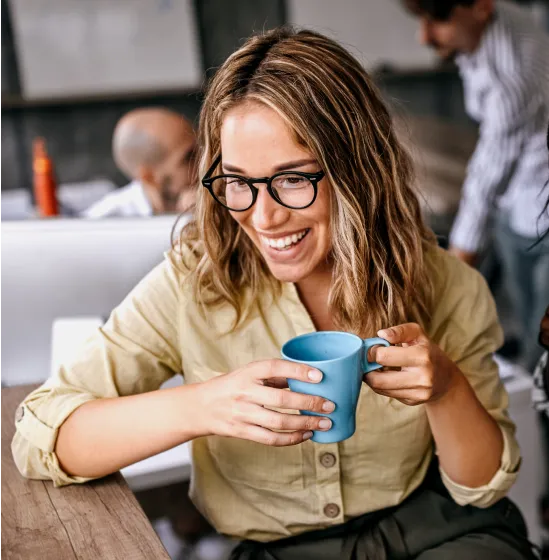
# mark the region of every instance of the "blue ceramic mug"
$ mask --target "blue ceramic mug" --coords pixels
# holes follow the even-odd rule
[[[352,436],[356,428],[355,414],[364,373],[381,368],[380,364],[368,361],[368,350],[375,345],[390,346],[389,342],[381,338],[362,339],[355,335],[343,332],[329,331],[321,331],[295,337],[284,344],[281,352],[284,359],[295,362],[306,364],[323,372],[323,377],[320,383],[310,383],[288,379],[290,389],[296,392],[324,397],[335,403],[336,409],[331,414],[320,414],[308,411],[301,411],[302,414],[328,416],[332,421],[332,427],[326,431],[313,431],[312,441],[319,443],[332,443],[342,441]]]

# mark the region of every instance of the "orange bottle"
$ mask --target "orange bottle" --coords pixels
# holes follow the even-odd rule
[[[40,217],[47,217],[59,215],[59,207],[56,195],[56,183],[54,173],[53,164],[47,153],[46,146],[44,138],[36,138],[33,143],[33,182],[35,199]]]

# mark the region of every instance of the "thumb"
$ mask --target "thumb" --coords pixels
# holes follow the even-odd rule
[[[392,344],[399,344],[404,343],[411,344],[415,344],[423,342],[428,342],[428,339],[420,325],[416,323],[406,323],[378,331],[378,336],[385,339]]]

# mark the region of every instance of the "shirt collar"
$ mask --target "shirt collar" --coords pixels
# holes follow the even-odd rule
[[[133,199],[136,206],[138,210],[140,215],[147,216],[151,216],[153,213],[152,207],[148,199],[145,194],[143,187],[140,181],[135,180],[131,183],[130,187],[134,195]]]

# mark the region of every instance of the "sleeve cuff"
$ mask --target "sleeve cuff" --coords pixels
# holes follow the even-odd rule
[[[482,486],[473,488],[456,483],[439,467],[443,483],[456,503],[460,505],[473,505],[481,508],[490,506],[506,495],[508,491],[516,481],[520,467],[521,459],[518,449],[511,434],[500,426],[503,438],[503,449],[501,461],[501,466],[488,483]]]
[[[81,394],[76,398],[72,398],[70,402],[66,402],[60,413],[55,420],[56,427],[50,426],[43,422],[35,415],[26,402],[24,402],[16,409],[15,420],[16,428],[19,433],[34,446],[39,449],[46,452],[54,452],[58,430],[58,428],[72,412],[85,403],[96,399],[92,395],[86,394]]]
[[[81,483],[92,479],[72,476],[63,471],[59,463],[55,450],[59,426],[63,423],[70,414],[80,406],[95,399],[92,395],[82,394],[72,399],[63,408],[61,413],[55,419],[56,427],[49,426],[38,418],[25,401],[18,407],[15,414],[16,435],[12,443],[12,450],[16,464],[23,475],[29,478],[38,479],[45,479],[50,478],[56,487],[76,483]]]
[[[57,429],[54,429],[40,421],[24,402],[16,409],[15,421],[17,431],[28,441],[37,448],[45,452],[53,452],[57,436]]]
[[[465,252],[475,253],[479,252],[483,244],[483,240],[482,233],[479,228],[476,227],[471,224],[467,224],[467,230],[465,231],[466,226],[460,223],[459,214],[450,234],[450,245],[458,248]]]

